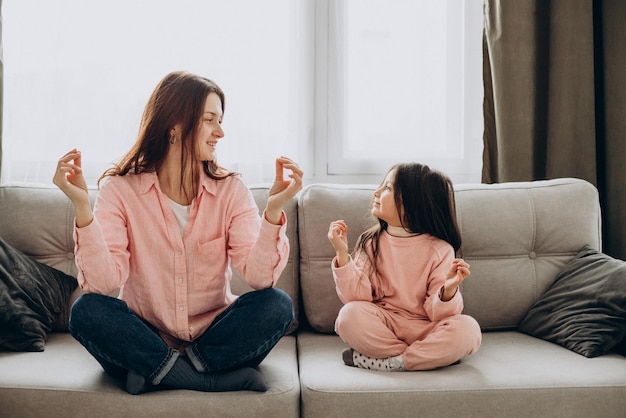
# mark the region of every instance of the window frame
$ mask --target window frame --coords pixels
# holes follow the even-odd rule
[[[317,23],[316,44],[316,93],[315,116],[316,138],[315,177],[317,181],[340,183],[377,183],[391,165],[401,160],[400,158],[348,159],[342,157],[343,151],[341,116],[336,116],[342,101],[340,83],[342,68],[336,57],[340,55],[341,41],[337,42],[337,26],[340,20],[341,0],[321,0],[316,2],[316,19]],[[476,106],[476,98],[480,98],[480,105],[482,105],[483,90],[482,81],[482,51],[479,44],[471,53],[464,42],[461,48],[463,66],[461,83],[463,92],[460,107],[463,141],[463,156],[459,158],[424,158],[418,161],[442,170],[456,182],[480,182],[480,173],[482,166],[482,106]],[[463,24],[462,31],[464,41],[469,36],[482,36],[472,32],[476,28],[467,24],[468,19],[482,19],[482,1],[449,0],[450,4],[460,6],[460,18]],[[471,131],[474,135],[467,135]]]

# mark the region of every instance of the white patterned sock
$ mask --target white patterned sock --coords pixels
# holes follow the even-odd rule
[[[402,355],[386,358],[371,358],[360,353],[353,349],[353,362],[354,366],[366,369],[382,371],[402,371],[406,370],[403,362]]]

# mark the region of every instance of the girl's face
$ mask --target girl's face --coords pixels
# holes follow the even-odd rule
[[[215,93],[210,93],[205,101],[204,112],[196,134],[195,154],[197,161],[214,161],[216,158],[216,147],[218,142],[224,135],[221,125],[223,115],[222,112],[222,104],[219,96]]]
[[[395,169],[389,172],[381,185],[374,193],[374,199],[372,209],[372,215],[386,222],[388,225],[393,226],[401,227],[400,216],[395,203],[394,191]]]

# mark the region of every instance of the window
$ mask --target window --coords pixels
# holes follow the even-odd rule
[[[312,73],[307,69],[312,61],[313,41],[310,30],[313,13],[306,9],[308,3],[289,0],[242,1],[152,0],[110,0],[106,2],[86,2],[82,0],[37,1],[33,0],[5,0],[2,5],[5,86],[2,179],[5,183],[25,182],[50,183],[58,158],[74,147],[82,151],[85,174],[89,183],[94,184],[102,172],[125,153],[135,141],[143,108],[158,81],[171,70],[186,70],[212,78],[226,93],[226,111],[223,125],[226,135],[219,144],[219,162],[230,169],[242,172],[248,182],[272,181],[274,174],[274,157],[281,155],[300,156],[312,121]]]
[[[425,162],[448,173],[456,181],[480,181],[482,140],[482,93],[481,66],[482,0],[449,0],[438,2],[419,0],[392,0],[383,3],[366,0],[245,0],[221,1],[111,0],[107,2],[6,0],[2,4],[4,67],[3,154],[1,179],[3,183],[50,183],[58,158],[71,148],[81,148],[86,177],[93,186],[101,173],[129,149],[136,137],[143,108],[157,82],[171,70],[187,70],[213,79],[226,91],[225,136],[219,144],[219,163],[243,174],[248,184],[273,181],[274,158],[280,154],[295,157],[307,174],[306,181],[378,182],[391,163],[407,159]]]
[[[326,163],[328,178],[350,175],[374,175],[372,181],[380,181],[381,176],[393,163],[401,161],[418,161],[442,170],[457,182],[480,182],[482,151],[482,1],[447,0],[443,1],[411,0],[390,0],[383,3],[373,0],[344,0],[330,3],[327,11],[329,18],[328,47],[322,52],[329,68],[325,100],[328,143]]]

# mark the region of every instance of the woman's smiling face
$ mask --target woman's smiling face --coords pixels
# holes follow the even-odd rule
[[[222,105],[221,100],[216,93],[210,93],[206,98],[202,119],[198,128],[196,136],[196,143],[195,147],[196,157],[197,161],[214,161],[216,158],[216,147],[218,142],[224,135],[221,125],[223,116],[222,111]]]

